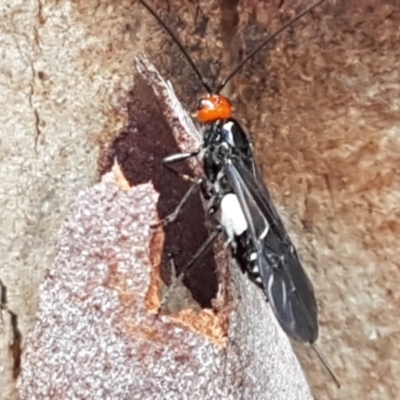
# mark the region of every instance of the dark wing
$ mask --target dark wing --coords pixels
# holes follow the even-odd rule
[[[268,191],[263,182],[254,171],[249,171],[239,157],[234,157],[226,162],[224,169],[229,183],[238,198],[248,224],[248,234],[257,254],[259,272],[264,290],[270,302],[278,321],[286,333],[295,340],[303,342],[314,342],[318,336],[318,330],[317,309],[313,287],[301,264],[295,248],[289,237],[273,204]]]

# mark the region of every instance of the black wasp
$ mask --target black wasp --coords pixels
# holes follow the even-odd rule
[[[176,172],[170,165],[195,156],[202,156],[205,179],[198,179],[179,204],[174,213],[162,221],[164,225],[175,218],[195,189],[200,187],[205,198],[208,202],[207,210],[209,215],[214,215],[219,210],[219,220],[212,234],[184,269],[186,271],[203,255],[223,230],[233,255],[241,267],[248,275],[264,292],[279,323],[288,336],[297,341],[309,343],[331,375],[336,384],[340,387],[339,381],[314,344],[318,337],[318,313],[313,286],[302,266],[295,248],[276,210],[253,157],[252,146],[248,137],[238,122],[232,118],[232,108],[229,100],[219,94],[231,78],[262,48],[284,30],[324,1],[320,0],[299,14],[266,39],[238,64],[214,91],[207,83],[182,44],[153,8],[145,0],[140,0],[144,7],[151,13],[179,47],[208,92],[200,101],[196,116],[205,127],[202,147],[193,152],[175,154],[165,158],[163,162],[171,171]]]

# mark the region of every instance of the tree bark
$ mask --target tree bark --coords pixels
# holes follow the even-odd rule
[[[250,134],[268,186],[315,286],[320,315],[320,333],[319,346],[341,379],[343,388],[338,392],[313,356],[308,357],[302,346],[297,350],[316,398],[396,398],[400,388],[397,377],[400,373],[397,346],[400,334],[398,311],[398,207],[399,203],[398,76],[400,7],[396,0],[329,0],[273,42],[237,75],[230,88],[237,118]],[[0,71],[0,181],[0,260],[0,279],[8,289],[7,305],[18,317],[18,326],[23,342],[36,323],[39,283],[46,279],[45,270],[56,267],[58,232],[65,218],[78,208],[77,194],[84,189],[96,191],[101,187],[123,197],[110,175],[97,187],[99,155],[128,124],[134,57],[144,50],[165,79],[171,79],[180,100],[191,110],[195,109],[201,86],[176,47],[140,5],[131,1],[69,1],[5,0],[0,3],[0,41],[3,54]],[[237,1],[175,0],[164,3],[155,2],[169,24],[183,41],[206,76],[216,81],[230,71],[231,65],[220,65],[250,51],[270,33],[311,3],[307,0],[255,1]],[[8,312],[3,312],[3,322],[0,327],[0,386],[2,399],[16,398],[13,350],[13,331]],[[195,279],[186,280],[193,298],[181,286],[187,301],[216,308],[211,299],[219,291],[220,277],[209,274],[212,257],[205,263],[207,282],[204,293],[195,283],[201,278],[202,267],[193,271]],[[175,200],[184,186],[178,179],[158,176],[159,184],[165,178]],[[195,243],[184,230],[177,229],[187,251],[195,251]],[[156,196],[147,180],[141,191],[129,199],[137,201],[143,195]],[[167,145],[155,138],[153,147],[167,150],[176,145],[172,140]],[[216,337],[226,337],[217,328],[209,322]],[[176,250],[178,246],[167,235],[164,239]],[[168,271],[161,270],[162,277],[169,283]],[[116,294],[116,289],[105,288],[105,293]],[[226,23],[238,24],[235,29],[227,28]],[[176,260],[178,270],[184,261]]]

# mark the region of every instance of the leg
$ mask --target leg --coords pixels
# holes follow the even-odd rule
[[[197,190],[199,186],[202,187],[203,185],[203,179],[199,178],[197,179],[181,173],[168,164],[173,164],[179,162],[184,161],[199,154],[200,149],[190,153],[180,153],[169,156],[163,159],[163,165],[170,171],[184,180],[193,182],[193,184],[186,193],[182,199],[173,212],[162,220],[156,223],[149,225],[153,228],[163,225],[164,226],[175,220],[189,199]]]
[[[196,193],[199,187],[202,183],[202,179],[198,179],[189,189],[186,193],[173,212],[166,217],[160,221],[156,223],[150,225],[152,229],[153,228],[160,226],[164,226],[175,220],[183,208],[184,206],[192,195],[192,194]]]
[[[212,216],[217,210],[219,206],[220,200],[220,196],[210,196],[211,189],[207,185],[207,181],[202,178],[195,180],[192,178],[194,182],[175,209],[174,211],[162,220],[158,222],[151,225],[152,228],[154,228],[162,225],[163,226],[167,225],[175,220],[191,196],[196,193],[199,187],[203,196],[206,200],[210,198],[210,201],[206,211],[208,215]],[[185,179],[186,175],[178,175]],[[175,174],[178,172],[174,170]]]
[[[213,232],[207,239],[184,268],[183,268],[178,277],[176,275],[176,271],[174,262],[172,257],[171,260],[171,277],[172,281],[170,286],[167,291],[164,295],[162,301],[162,305],[166,303],[171,294],[182,282],[184,277],[189,271],[206,253],[218,237],[222,230],[221,226],[216,226]]]
[[[201,149],[201,148],[198,149],[192,152],[182,153],[173,154],[169,156],[166,157],[162,160],[163,164],[173,164],[179,162],[184,161],[192,157],[196,156],[200,153]]]
[[[184,161],[188,159],[196,156],[200,153],[201,149],[201,148],[198,149],[192,152],[184,153],[180,153],[174,154],[164,158],[162,161],[164,166],[171,172],[185,180],[195,182],[195,179],[187,175],[183,174],[182,174],[169,164],[173,164]]]
[[[195,254],[185,267],[182,269],[181,274],[187,274],[189,271],[206,253],[216,240],[220,234],[223,230],[221,226],[217,225],[218,226],[215,226],[212,233],[211,234]]]

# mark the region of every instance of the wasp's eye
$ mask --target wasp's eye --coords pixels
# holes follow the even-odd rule
[[[213,110],[215,109],[215,105],[214,104],[211,100],[206,99],[202,98],[204,99],[200,99],[198,106],[198,110],[202,110],[204,109],[209,110]]]

